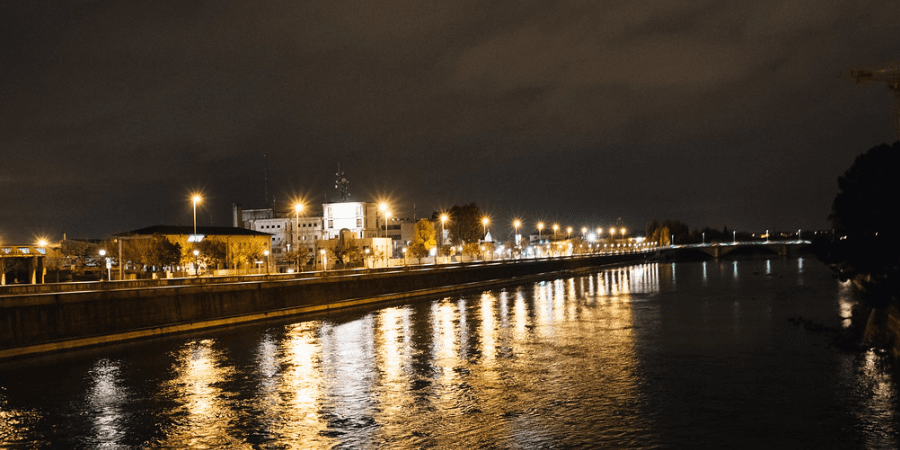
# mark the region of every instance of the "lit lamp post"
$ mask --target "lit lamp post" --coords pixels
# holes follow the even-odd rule
[[[201,196],[195,194],[195,195],[192,196],[193,210],[193,217],[194,235],[198,234],[197,233],[197,229],[196,210],[197,204],[202,200]]]
[[[519,228],[521,224],[520,220],[516,219],[513,223],[514,226],[515,238],[514,238],[517,248],[520,244],[520,237],[518,231]]]
[[[111,280],[111,272],[109,268],[110,265],[108,259],[106,256],[107,253],[105,249],[101,249],[100,251],[99,249],[99,254],[102,259],[106,264],[108,271],[108,275],[107,280]],[[103,281],[102,274],[102,268],[101,271],[101,281]]]
[[[573,227],[567,227],[567,239],[569,239],[571,235],[573,229],[571,228]]]
[[[266,250],[262,253],[264,253],[265,263],[266,270],[267,276],[269,273],[269,254],[270,254],[269,250]]]
[[[487,236],[486,235],[486,226],[489,222],[489,220],[487,217],[483,217],[482,219],[483,229],[483,237],[482,241],[485,241]]]
[[[537,225],[539,233],[539,240],[538,244],[540,244],[542,239],[542,230],[544,226],[543,222],[539,222]]]
[[[297,268],[297,272],[301,272],[300,265],[299,238],[299,213],[303,210],[304,206],[301,202],[294,205],[295,213],[295,225],[297,237],[295,242],[296,262]]]
[[[552,228],[553,230],[553,240],[557,239],[556,238],[557,232],[559,228],[559,226],[558,224],[554,224]]]
[[[442,247],[444,235],[445,224],[448,218],[448,215],[444,213],[445,214],[441,214],[440,218],[441,222],[441,233],[439,237],[438,244],[439,249],[442,250]],[[442,255],[443,257],[443,253],[442,251],[438,253]]]
[[[382,213],[382,216],[384,224],[384,237],[386,237],[387,229],[387,217],[386,219],[387,204],[383,202],[379,204],[379,209]]]

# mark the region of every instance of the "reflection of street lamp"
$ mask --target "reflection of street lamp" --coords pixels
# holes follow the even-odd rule
[[[192,196],[193,210],[194,235],[198,234],[197,233],[196,209],[197,203],[198,203],[203,199],[198,195],[196,194]]]
[[[198,256],[200,252],[200,251],[196,249],[194,250],[193,251],[194,259],[195,273],[195,277],[199,277],[198,271],[199,267],[198,260]]]

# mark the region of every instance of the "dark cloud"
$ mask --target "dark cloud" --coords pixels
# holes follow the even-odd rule
[[[203,189],[205,221],[228,224],[231,202],[260,207],[268,193],[279,202],[301,195],[316,203],[334,195],[332,177],[339,162],[351,180],[351,192],[359,198],[390,196],[407,215],[427,215],[434,209],[475,201],[502,222],[515,215],[528,220],[564,220],[599,226],[619,218],[640,230],[649,219],[679,219],[695,227],[710,226],[744,229],[824,227],[838,176],[858,153],[893,137],[890,94],[881,86],[858,86],[848,76],[849,69],[899,58],[895,21],[900,5],[894,1],[777,2],[668,1],[618,2],[306,2],[17,2],[0,5],[0,160],[0,240],[27,240],[36,234],[100,237],[109,233],[159,223],[188,223],[188,191]]]

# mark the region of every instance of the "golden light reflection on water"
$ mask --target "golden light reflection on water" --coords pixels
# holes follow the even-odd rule
[[[221,388],[222,383],[233,375],[234,368],[222,366],[222,353],[214,347],[215,341],[210,339],[187,342],[175,356],[176,360],[171,370],[175,377],[164,386],[164,393],[179,405],[170,413],[173,423],[166,433],[166,440],[161,443],[161,447],[174,448],[232,447],[239,448],[245,446],[242,437],[232,436],[230,426],[236,412],[230,409],[227,400],[228,395]]]
[[[325,446],[334,444],[334,440],[322,434],[327,428],[327,424],[320,414],[325,382],[321,365],[321,347],[318,333],[320,328],[318,322],[307,322],[291,326],[284,337],[278,350],[280,357],[273,366],[281,369],[281,373],[268,371],[268,362],[264,367],[277,387],[273,390],[266,392],[268,408],[266,412],[266,421],[272,424],[272,430],[278,441],[293,445],[307,444]],[[262,355],[267,355],[263,360],[269,360],[273,346],[266,345],[261,348]]]
[[[482,358],[481,362],[489,372],[493,373],[493,366],[495,362],[496,354],[496,344],[497,334],[495,316],[495,307],[497,300],[491,292],[486,292],[481,294],[481,303],[480,307],[481,319],[480,329],[481,343],[481,349]]]
[[[781,404],[772,399],[758,402],[736,390],[708,391],[708,385],[753,379],[755,375],[736,376],[732,365],[721,363],[722,346],[707,354],[697,347],[697,331],[728,341],[731,328],[722,327],[740,307],[753,307],[752,296],[738,304],[733,298],[698,300],[708,285],[723,290],[750,284],[754,277],[742,260],[740,284],[732,274],[735,263],[678,265],[683,295],[674,295],[674,265],[653,263],[608,269],[591,274],[451,297],[285,325],[265,325],[265,332],[240,334],[242,341],[190,340],[172,351],[145,393],[154,400],[140,399],[145,390],[134,378],[144,376],[150,365],[128,374],[135,363],[113,358],[93,359],[75,387],[82,409],[85,436],[72,447],[116,447],[132,420],[153,420],[161,440],[144,443],[152,448],[591,448],[590,441],[618,448],[685,447],[694,437],[684,426],[718,421],[712,431],[732,430],[730,416],[786,418],[769,405]],[[841,383],[821,382],[808,405],[847,406],[839,416],[866,447],[892,448],[897,431],[897,386],[880,357],[873,353],[839,357],[840,370],[820,379],[838,378]],[[0,387],[0,445],[50,441],[53,430],[35,438],[32,424],[58,417],[39,409],[34,412],[9,400],[9,384]],[[762,377],[774,370],[768,360],[756,361],[760,344],[751,340],[740,358],[744,367],[763,367]],[[840,317],[849,321],[853,300],[849,283],[839,286]],[[777,392],[792,401],[792,388],[750,383],[740,387],[766,393]],[[831,357],[819,347],[811,353],[810,374]],[[752,270],[780,274],[785,264],[758,262]],[[815,284],[816,267],[798,265],[789,270],[806,272],[807,285]],[[134,412],[146,404],[167,409],[142,415]],[[803,424],[824,420],[833,425],[835,415],[828,413]],[[793,373],[781,371],[774,379],[792,380]],[[768,309],[765,324],[779,320]],[[697,314],[711,314],[710,325]],[[835,306],[823,306],[833,318]],[[698,410],[699,418],[684,417]],[[688,332],[678,327],[687,320]]]
[[[128,401],[126,389],[121,385],[121,379],[120,362],[103,358],[97,361],[89,373],[90,381],[90,386],[86,396],[87,405],[92,412],[91,417],[94,444],[101,446],[114,446],[120,442],[123,434],[123,410],[126,406]]]
[[[842,319],[842,328],[849,328],[852,324],[852,318],[853,306],[857,303],[853,297],[855,293],[853,285],[849,279],[840,283],[838,289],[838,302],[839,314]]]

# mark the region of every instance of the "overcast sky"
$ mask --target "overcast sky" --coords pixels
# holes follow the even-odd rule
[[[639,231],[652,219],[677,219],[691,226],[745,230],[826,228],[837,179],[864,150],[895,139],[892,117],[893,97],[884,85],[859,85],[848,75],[851,68],[876,66],[900,58],[900,1],[727,1],[692,0],[547,2],[531,1],[140,1],[11,1],[0,3],[0,243],[27,243],[36,236],[94,238],[157,224],[188,225],[192,222],[190,191],[202,191],[199,224],[231,225],[231,204],[257,209],[269,200],[286,209],[297,196],[314,205],[337,198],[333,176],[340,163],[355,200],[390,198],[396,216],[430,216],[432,211],[473,202],[493,217],[499,232],[517,215],[531,228],[539,220],[574,226],[608,226],[620,218],[626,226]]]

